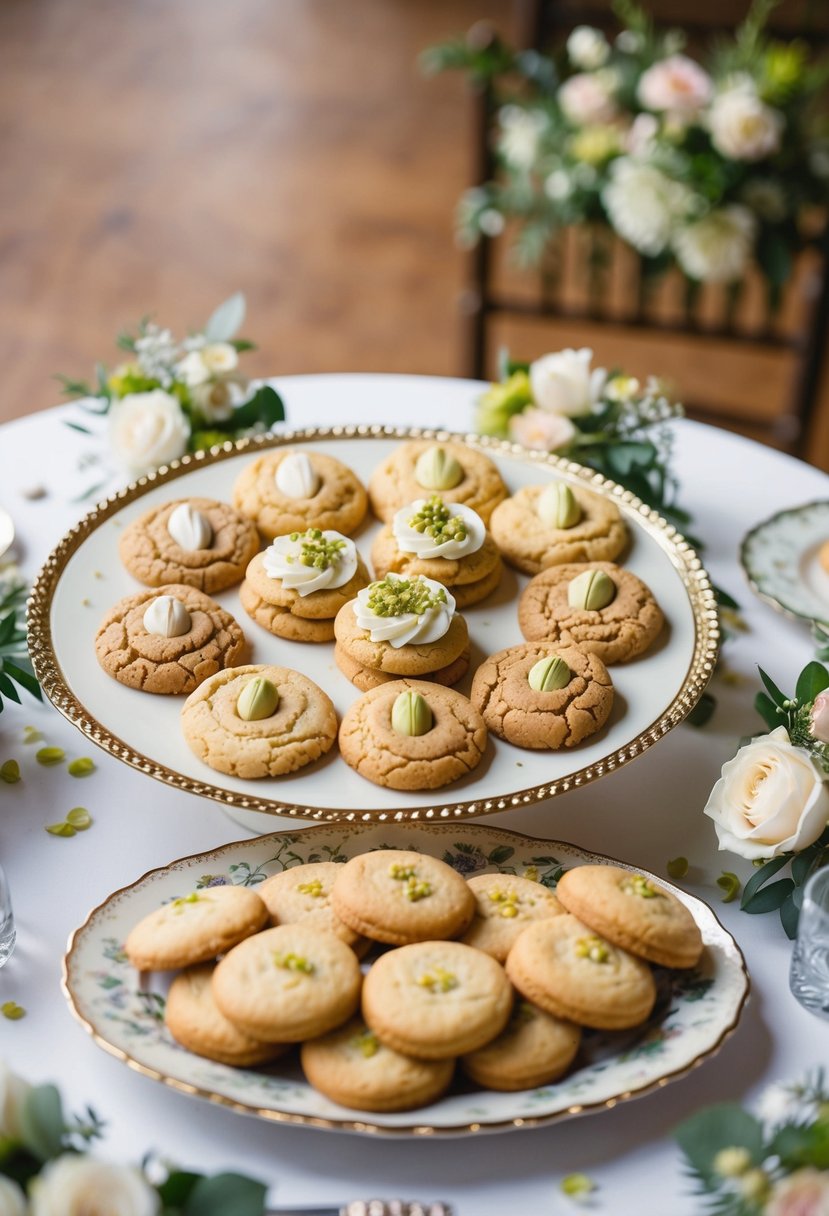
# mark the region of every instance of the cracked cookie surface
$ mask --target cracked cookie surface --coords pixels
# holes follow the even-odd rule
[[[241,605],[251,618],[271,633],[288,640],[318,642],[331,641],[334,637],[334,619],[341,608],[356,596],[358,591],[369,585],[370,578],[362,559],[358,557],[358,567],[353,577],[342,587],[317,591],[303,597],[295,589],[285,588],[281,580],[272,578],[264,570],[264,554],[257,554],[250,563],[239,592]]]
[[[487,524],[495,506],[507,497],[508,491],[496,466],[490,458],[466,444],[433,440],[415,440],[404,443],[396,449],[376,468],[369,481],[369,492],[373,511],[383,522],[390,522],[396,512],[407,504],[423,497],[427,489],[418,482],[415,475],[415,466],[420,455],[426,450],[438,446],[460,463],[464,476],[455,487],[440,489],[440,496],[447,502],[463,503],[477,512]]]
[[[554,750],[578,745],[603,727],[612,709],[614,694],[611,678],[603,661],[596,655],[572,645],[557,645],[541,642],[514,646],[490,656],[476,671],[470,695],[472,702],[480,712],[489,730],[518,747],[540,750]],[[535,691],[528,682],[529,673],[538,661],[554,656],[561,657],[570,669],[570,680],[563,688],[545,692]]]
[[[352,603],[347,603],[338,613],[334,622],[335,636],[340,649],[362,667],[399,676],[425,676],[455,662],[469,647],[468,629],[463,617],[455,612],[446,633],[434,642],[420,644],[410,643],[396,648],[386,641],[373,642],[368,633],[357,624]]]
[[[339,735],[340,750],[343,758],[358,774],[375,784],[398,790],[422,790],[440,788],[470,774],[480,763],[486,751],[487,731],[482,716],[468,699],[452,689],[418,680],[398,680],[380,685],[354,702],[343,717]],[[433,726],[421,736],[404,736],[394,730],[391,723],[392,708],[398,695],[407,690],[421,694],[427,701],[433,715]]]
[[[572,643],[584,650],[597,655],[607,664],[626,662],[640,656],[656,639],[664,626],[664,616],[647,585],[633,574],[609,562],[593,562],[584,564],[569,564],[551,567],[534,577],[524,591],[519,602],[518,614],[521,631],[528,641],[546,640],[552,643]],[[590,611],[571,607],[568,601],[568,586],[571,580],[589,570],[599,570],[609,574],[616,586],[616,597],[604,608]]]
[[[239,582],[244,575],[246,567],[259,548],[259,537],[255,525],[228,504],[205,498],[189,498],[175,500],[149,510],[126,528],[119,542],[119,554],[126,569],[141,582],[154,588],[173,583],[190,585],[210,594]],[[170,516],[181,504],[186,504],[206,517],[212,529],[212,541],[207,549],[184,550],[174,539],[167,528]]]
[[[268,540],[313,526],[322,530],[334,530],[348,535],[358,527],[366,514],[368,501],[365,489],[357,477],[345,464],[334,458],[311,450],[285,448],[256,457],[242,472],[234,485],[233,502],[235,507],[254,522],[262,535]],[[320,483],[316,494],[308,498],[293,498],[282,493],[276,485],[275,474],[281,462],[297,451],[305,452]]]
[[[628,530],[617,505],[608,498],[567,482],[582,512],[580,521],[570,528],[555,528],[543,522],[537,511],[538,500],[548,487],[544,485],[525,487],[497,506],[490,521],[490,530],[505,559],[521,571],[533,575],[554,565],[577,562],[612,561],[622,553],[628,542]]]
[[[425,559],[400,550],[390,526],[386,525],[377,536],[372,546],[371,557],[376,579],[382,579],[390,572],[411,577],[422,576],[436,581],[450,589],[458,607],[464,608],[480,601],[497,588],[502,576],[502,563],[499,551],[492,537],[488,532],[482,547],[474,553],[457,559],[435,558]]]
[[[331,749],[337,736],[337,720],[333,705],[326,693],[301,672],[277,666],[248,665],[219,673],[199,687],[184,704],[181,715],[182,733],[192,751],[205,763],[219,772],[247,779],[278,776],[293,772],[317,760]],[[270,717],[247,721],[238,715],[237,701],[244,687],[253,676],[262,676],[275,686],[279,695],[279,705]]]
[[[111,676],[126,686],[151,693],[173,695],[190,693],[205,680],[224,668],[231,668],[244,660],[246,649],[244,634],[234,618],[203,592],[182,584],[171,584],[126,597],[114,605],[104,618],[95,638],[95,652],[101,667]],[[161,595],[169,595],[181,601],[190,613],[191,627],[185,634],[169,638],[149,633],[143,623],[144,613],[151,601]]]

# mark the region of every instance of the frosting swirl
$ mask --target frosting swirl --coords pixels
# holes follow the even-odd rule
[[[372,642],[387,642],[396,649],[408,644],[427,644],[439,640],[449,629],[456,607],[455,599],[440,583],[422,576],[410,577],[389,573],[385,578],[360,591],[352,603],[357,625],[368,633]]]
[[[400,552],[414,554],[422,559],[441,558],[455,560],[476,552],[482,547],[486,536],[485,525],[477,513],[464,504],[446,503],[437,494],[428,499],[419,499],[398,511],[392,521],[392,531]]]
[[[263,555],[263,567],[267,576],[280,580],[285,588],[296,590],[301,598],[321,590],[332,590],[343,586],[352,579],[358,569],[358,556],[355,543],[337,531],[310,528],[303,533],[296,532],[276,538]]]

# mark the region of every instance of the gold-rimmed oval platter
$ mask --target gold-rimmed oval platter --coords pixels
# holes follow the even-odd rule
[[[234,810],[324,821],[388,821],[468,818],[544,800],[608,774],[654,745],[686,716],[704,691],[716,659],[718,634],[716,606],[710,583],[697,555],[676,531],[628,491],[577,464],[502,441],[405,428],[354,425],[251,438],[188,457],[139,480],[97,506],[57,545],[37,579],[29,605],[30,646],[37,676],[50,699],[89,739],[126,763],[174,787],[217,800]],[[511,490],[557,478],[588,487],[617,502],[628,524],[632,542],[623,562],[651,587],[669,622],[660,639],[642,659],[612,669],[617,701],[607,726],[582,746],[557,752],[526,751],[492,738],[483,764],[465,779],[436,793],[393,792],[363,780],[333,751],[319,763],[285,777],[255,781],[219,775],[193,755],[179,729],[180,698],[149,695],[120,685],[101,670],[94,656],[94,636],[105,611],[119,599],[140,589],[118,560],[118,541],[124,527],[150,508],[174,497],[201,496],[230,501],[234,482],[247,462],[262,450],[287,445],[307,447],[339,458],[367,482],[373,469],[405,438],[455,438],[489,454]],[[276,639],[244,615],[235,587],[214,597],[238,619],[252,644],[252,661],[299,668],[326,690],[341,715],[359,694],[335,666],[332,644],[312,645]],[[472,665],[459,690],[467,693],[475,667],[489,654],[521,642],[516,601],[528,579],[507,568],[501,587],[484,602],[465,611],[472,643]],[[367,522],[354,539],[367,557],[378,522]]]
[[[63,987],[73,1012],[98,1044],[135,1070],[180,1091],[271,1121],[392,1136],[458,1135],[534,1126],[605,1109],[666,1086],[710,1058],[737,1027],[750,987],[742,952],[707,904],[652,874],[647,877],[674,893],[688,907],[702,933],[705,949],[698,967],[689,972],[657,972],[658,1001],[647,1025],[627,1032],[587,1032],[576,1064],[561,1081],[532,1090],[504,1094],[481,1090],[459,1080],[441,1101],[413,1112],[382,1115],[348,1110],[329,1101],[305,1082],[295,1056],[284,1057],[265,1070],[237,1070],[195,1056],[173,1041],[163,1022],[166,987],[163,976],[136,973],[124,957],[123,942],[132,925],[161,904],[197,889],[228,883],[254,888],[271,874],[311,860],[343,861],[368,850],[390,847],[412,849],[442,858],[464,876],[494,872],[527,876],[553,890],[564,870],[584,864],[622,864],[561,841],[538,839],[486,825],[463,824],[329,825],[273,834],[230,844],[153,870],[100,904],[71,938],[64,964]]]

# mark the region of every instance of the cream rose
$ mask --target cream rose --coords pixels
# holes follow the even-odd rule
[[[769,734],[756,738],[741,748],[735,757],[723,766],[721,775],[710,795],[704,811],[714,822],[721,850],[728,850],[750,860],[772,857],[785,852],[802,850],[817,840],[829,820],[829,791],[820,771],[807,752],[792,745],[785,727],[781,726]]]
[[[589,413],[600,396],[607,377],[606,370],[599,368],[591,370],[593,351],[587,348],[577,350],[569,349],[545,355],[531,364],[529,373],[534,402],[541,409],[549,413],[575,417]]]
[[[109,414],[109,427],[110,443],[119,461],[135,474],[142,474],[181,456],[185,452],[190,432],[189,423],[177,399],[163,390],[157,389],[146,393],[130,394],[112,404]]]
[[[720,94],[713,102],[708,117],[708,124],[713,145],[724,156],[732,159],[746,161],[759,161],[779,150],[785,120],[782,114],[764,104],[750,86],[738,86]]]
[[[20,1114],[24,1102],[32,1086],[9,1069],[4,1061],[0,1060],[0,1137],[18,1141],[21,1135]]]
[[[31,1216],[156,1216],[160,1207],[158,1196],[138,1169],[103,1162],[88,1156],[67,1154],[50,1161],[31,1185]]]
[[[245,388],[234,379],[223,379],[208,382],[195,386],[190,390],[193,404],[207,421],[218,422],[227,420],[238,405],[242,403],[246,395]]]
[[[10,1178],[0,1175],[0,1216],[26,1216],[28,1209],[25,1194],[17,1183]]]
[[[509,419],[509,435],[511,439],[527,448],[545,451],[556,451],[568,445],[575,437],[576,429],[570,419],[560,415],[552,414],[537,408],[530,408]]]

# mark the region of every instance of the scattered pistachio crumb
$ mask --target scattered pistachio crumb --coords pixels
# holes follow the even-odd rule
[[[23,744],[28,744],[43,740],[43,734],[36,727],[28,725],[24,727]]]
[[[197,903],[201,898],[197,892],[190,892],[187,896],[175,898],[172,902],[172,906],[179,911],[182,911],[186,905]]]
[[[561,1192],[569,1198],[578,1199],[584,1198],[596,1189],[596,1183],[588,1176],[581,1173],[574,1173],[566,1176],[561,1180],[560,1187]]]
[[[662,893],[643,875],[639,874],[635,874],[622,881],[621,886],[623,891],[647,899],[662,897]]]
[[[0,766],[0,779],[7,784],[14,784],[20,781],[21,777],[19,763],[13,759],[9,759]]]
[[[606,964],[611,956],[606,942],[594,934],[578,939],[575,945],[575,952],[577,957],[586,959],[597,964]]]
[[[0,1005],[0,1012],[7,1020],[19,1020],[25,1016],[26,1012],[25,1008],[21,1006],[11,999]]]
[[[422,974],[416,981],[419,986],[429,989],[431,993],[447,992],[457,987],[459,982],[454,974],[439,966],[432,971]]]
[[[45,829],[49,834],[62,837],[71,837],[76,834],[76,830],[68,821],[63,821],[58,823],[47,825]]]
[[[88,829],[91,825],[93,821],[91,816],[87,809],[82,807],[75,807],[68,812],[65,821],[77,831],[83,831]]]
[[[95,570],[93,573],[95,579],[101,580],[104,577],[102,572],[99,570]]]
[[[65,758],[65,753],[63,749],[58,747],[51,746],[41,748],[36,752],[35,757],[38,763],[45,766],[52,766],[62,763]]]
[[[91,607],[91,601],[88,597],[84,597],[81,601],[81,605],[85,607]]]
[[[69,763],[68,768],[69,774],[74,777],[85,777],[92,773],[95,769],[95,765],[91,758],[87,757],[79,757]]]
[[[366,1058],[370,1058],[377,1054],[380,1045],[376,1035],[371,1031],[367,1029],[354,1037],[351,1041],[352,1045]]]
[[[303,956],[297,954],[293,952],[281,953],[283,952],[274,952],[273,957],[275,965],[281,969],[308,974],[312,974],[315,969],[314,964]]]
[[[300,893],[306,894],[316,898],[322,897],[325,893],[321,879],[314,879],[310,881],[298,884],[297,889]]]
[[[666,868],[668,875],[673,879],[682,879],[687,875],[689,868],[689,864],[688,859],[683,856],[680,856],[668,861]]]
[[[740,891],[741,887],[741,883],[737,875],[732,872],[724,871],[717,880],[717,884],[723,892],[722,902],[727,903],[731,902],[736,898]]]

